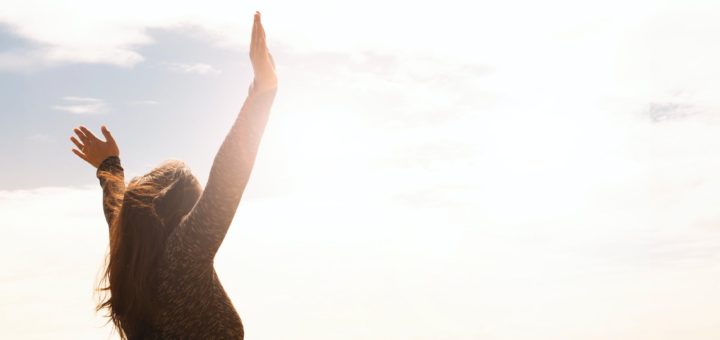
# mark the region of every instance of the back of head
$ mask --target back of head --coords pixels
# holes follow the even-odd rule
[[[108,284],[100,290],[110,291],[110,296],[98,306],[98,310],[105,308],[109,308],[109,316],[123,338],[139,336],[151,324],[157,312],[156,293],[158,264],[165,248],[166,239],[196,203],[202,191],[198,182],[183,162],[174,160],[165,162],[145,175],[132,179],[128,185],[122,200],[122,204],[116,218],[111,227],[110,249],[104,281]]]

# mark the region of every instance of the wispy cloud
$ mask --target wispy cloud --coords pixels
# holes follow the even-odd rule
[[[36,134],[29,135],[25,137],[26,140],[36,142],[45,142],[50,140],[50,138],[48,135],[40,133],[36,133]]]
[[[19,49],[17,50],[0,52],[0,72],[30,72],[50,67],[57,63],[45,57],[47,55],[47,51],[42,49],[36,49],[32,50],[28,49]]]
[[[108,109],[107,103],[101,99],[89,97],[81,97],[67,96],[62,98],[63,104],[51,107],[56,110],[63,111],[75,114],[97,114],[106,112]]]
[[[697,110],[694,105],[686,103],[668,102],[662,103],[654,102],[650,104],[647,112],[652,121],[659,122],[667,120],[684,118],[697,113]]]
[[[211,65],[203,63],[190,63],[192,64],[184,63],[165,63],[166,66],[170,71],[180,73],[187,73],[191,74],[204,75],[219,74],[221,71],[217,69]]]
[[[159,102],[154,100],[137,100],[129,102],[130,105],[155,105],[159,104]]]

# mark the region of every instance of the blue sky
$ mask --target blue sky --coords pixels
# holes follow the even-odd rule
[[[712,1],[613,0],[589,4],[570,0],[485,2],[449,1],[438,3],[369,0],[354,4],[317,0],[269,3],[210,0],[201,4],[133,1],[118,3],[0,0],[0,95],[1,157],[7,164],[0,180],[0,256],[5,273],[0,276],[0,338],[99,338],[111,333],[92,308],[91,292],[107,243],[95,171],[71,153],[70,130],[81,123],[95,130],[106,123],[117,138],[128,177],[144,173],[168,157],[185,160],[204,183],[215,153],[242,103],[251,79],[247,53],[253,11],[261,9],[281,82],[252,178],[215,266],[252,336],[259,339],[604,339],[718,339],[719,283],[720,129],[720,47],[715,43],[720,7]],[[61,292],[46,290],[49,280]]]
[[[168,157],[185,158],[200,157],[197,146],[206,143],[219,143],[224,136],[212,135],[209,131],[216,131],[227,124],[242,104],[244,92],[251,79],[247,54],[220,49],[182,32],[154,30],[148,33],[155,40],[155,44],[138,49],[146,60],[132,69],[102,64],[72,64],[45,70],[16,73],[6,72],[0,76],[0,84],[4,90],[1,95],[6,107],[2,116],[2,125],[9,128],[2,138],[2,143],[14,147],[2,148],[2,156],[15,164],[3,178],[0,187],[4,189],[24,189],[37,187],[87,184],[94,174],[70,152],[72,128],[83,124],[97,132],[101,124],[107,124],[116,134],[121,143],[121,151],[129,166],[139,168],[155,164]],[[103,103],[93,113],[74,113],[61,110],[56,107],[81,105],[85,103],[63,99],[68,97],[93,98]],[[7,50],[33,45],[6,28],[2,32],[2,47]],[[212,65],[214,73],[204,74],[174,70],[170,64],[179,60],[188,65],[203,63]]]

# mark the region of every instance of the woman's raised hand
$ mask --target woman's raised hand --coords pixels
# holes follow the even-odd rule
[[[83,126],[78,126],[80,127],[73,129],[77,137],[71,135],[70,140],[78,147],[71,150],[79,157],[95,167],[96,169],[107,157],[114,156],[119,156],[119,149],[113,137],[105,125],[101,127],[101,131],[106,140],[105,142],[96,137],[90,130]]]
[[[260,13],[256,11],[254,18],[250,48],[250,57],[253,68],[255,78],[250,91],[259,92],[277,88],[277,77],[275,71],[275,66],[274,61],[267,47],[265,32],[261,22]]]

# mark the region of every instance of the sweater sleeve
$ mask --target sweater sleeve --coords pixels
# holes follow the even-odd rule
[[[103,191],[103,209],[105,217],[109,227],[111,227],[113,222],[119,211],[122,202],[122,198],[125,191],[124,174],[124,170],[121,165],[119,157],[115,156],[110,156],[104,160],[98,167],[96,172],[96,176],[99,180]]]
[[[243,193],[252,171],[260,143],[276,93],[276,89],[256,93],[251,90],[235,121],[215,157],[205,189],[193,208],[181,221],[173,236],[173,251],[183,253],[186,260],[211,263],[223,240],[233,219]]]

